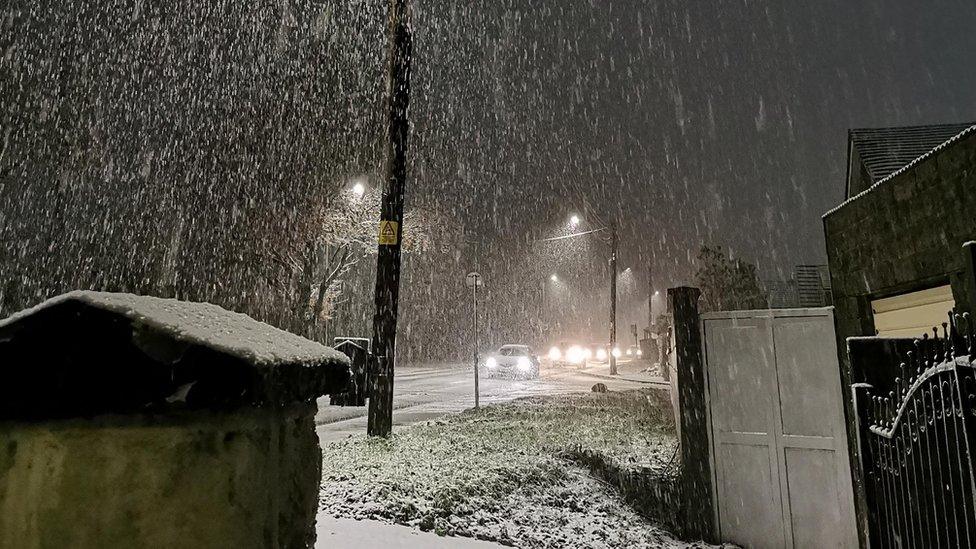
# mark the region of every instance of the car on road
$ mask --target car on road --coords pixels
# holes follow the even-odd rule
[[[589,349],[584,346],[568,341],[561,341],[550,348],[547,356],[552,366],[581,366],[589,357]]]
[[[634,358],[634,359],[642,357],[643,353],[640,347],[636,345],[632,345],[627,348],[626,352],[626,356],[630,358]]]
[[[530,346],[518,344],[507,344],[501,346],[498,351],[488,356],[485,362],[485,371],[486,377],[494,378],[535,379],[539,377],[540,361]]]
[[[590,353],[589,361],[595,363],[607,363],[609,358],[608,353],[609,345],[604,343],[594,343],[589,346]]]

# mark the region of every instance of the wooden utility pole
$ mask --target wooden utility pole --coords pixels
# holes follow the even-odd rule
[[[652,266],[651,261],[649,261],[647,270],[648,290],[648,338],[654,325],[653,309],[654,287],[653,283]]]
[[[409,0],[389,0],[388,33],[390,56],[387,81],[388,121],[385,176],[378,237],[378,247],[373,344],[374,353],[367,430],[369,436],[389,437],[392,427],[393,392],[400,271],[404,192],[406,176],[406,157],[409,126],[408,115],[412,41]]]
[[[616,316],[617,294],[617,253],[618,243],[616,226],[614,223],[611,227],[611,241],[610,264],[611,277],[610,292],[610,329],[609,370],[610,375],[617,375],[617,370],[616,356],[614,352],[616,348]]]

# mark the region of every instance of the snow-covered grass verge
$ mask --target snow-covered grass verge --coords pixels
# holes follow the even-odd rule
[[[323,447],[324,460],[321,511],[336,517],[381,520],[409,525],[447,535],[468,536],[524,547],[643,547],[686,546],[633,511],[607,484],[589,475],[587,471],[564,457],[572,447],[602,454],[617,463],[664,471],[673,457],[676,444],[672,418],[666,396],[652,389],[617,393],[532,397],[482,408],[400,430],[389,440],[351,439]]]

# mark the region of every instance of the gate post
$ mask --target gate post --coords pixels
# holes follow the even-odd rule
[[[678,392],[678,414],[681,467],[679,479],[681,499],[680,517],[686,538],[715,541],[715,531],[712,492],[712,473],[710,464],[709,427],[707,414],[705,377],[698,303],[701,293],[699,289],[691,287],[668,288],[668,310],[672,314],[674,335],[673,350],[676,360],[676,372]]]
[[[971,315],[976,316],[976,241],[971,241],[964,244],[963,248],[965,259],[965,275],[966,279],[964,289],[967,294],[963,300],[963,304],[964,310],[970,313]]]
[[[851,391],[853,414],[852,420],[856,437],[852,444],[857,457],[855,469],[853,473],[855,506],[855,518],[857,526],[860,547],[869,547],[873,538],[877,544],[879,539],[878,533],[872,531],[872,525],[877,523],[869,517],[875,508],[874,495],[868,485],[869,480],[867,475],[872,459],[867,437],[870,433],[869,428],[869,409],[871,400],[870,393],[874,386],[866,383],[856,383],[851,385]]]

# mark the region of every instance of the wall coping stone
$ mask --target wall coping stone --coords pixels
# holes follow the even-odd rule
[[[284,406],[292,403],[313,401],[321,395],[343,392],[350,376],[348,358],[333,349],[212,304],[117,293],[78,291],[64,294],[0,321],[0,419],[44,419],[196,409],[232,409],[242,407]]]

